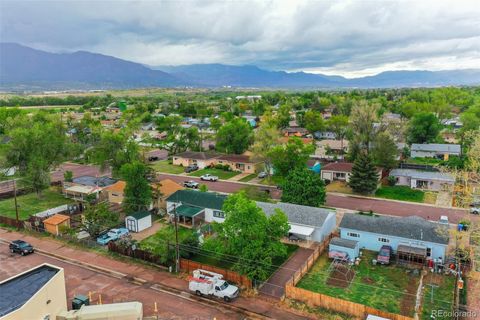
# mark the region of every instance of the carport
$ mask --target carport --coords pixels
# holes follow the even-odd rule
[[[420,265],[424,265],[426,261],[427,255],[427,249],[425,248],[415,247],[407,245],[399,245],[397,249],[398,264]]]
[[[290,226],[289,234],[292,235],[292,234],[302,239],[307,241],[311,241],[311,237],[315,229],[315,228],[307,226],[300,225],[294,224],[289,224]]]
[[[182,204],[182,205],[176,207],[175,211],[179,222],[182,223],[182,217],[183,219],[183,224],[188,225],[195,226],[195,220],[198,223],[204,220],[204,208],[203,208],[192,206]]]

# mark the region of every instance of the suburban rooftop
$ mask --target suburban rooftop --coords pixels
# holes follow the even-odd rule
[[[390,173],[391,176],[406,176],[417,179],[436,180],[451,182],[453,183],[455,180],[453,176],[451,174],[447,173],[428,171],[423,171],[412,169],[393,169]]]
[[[412,144],[411,146],[411,150],[414,151],[422,151],[441,152],[453,152],[458,153],[462,150],[459,144]]]
[[[357,214],[352,214],[346,213],[343,217],[339,227],[341,228],[362,231],[399,237],[448,245],[448,231],[447,227],[438,223],[428,221],[418,216],[411,216],[402,218],[389,216],[372,216]]]

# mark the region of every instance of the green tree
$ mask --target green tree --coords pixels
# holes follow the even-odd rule
[[[255,158],[260,161],[263,161],[265,167],[265,171],[270,174],[272,167],[272,159],[270,156],[270,152],[275,146],[279,145],[281,136],[280,132],[277,128],[274,123],[270,122],[263,121],[258,128],[255,133],[254,138],[254,143],[252,147],[252,150]]]
[[[290,114],[291,110],[291,106],[287,104],[284,104],[279,107],[275,117],[278,128],[285,128],[289,126],[289,123],[291,119],[291,115]]]
[[[152,189],[148,180],[147,177],[150,173],[151,169],[143,163],[135,160],[134,162],[125,164],[121,167],[120,172],[121,177],[125,180],[126,184],[124,191],[124,199],[122,206],[127,214],[147,210],[152,202]]]
[[[370,194],[374,192],[377,188],[379,176],[376,168],[370,156],[365,152],[361,152],[355,161],[352,168],[352,172],[349,179],[349,185],[353,190],[355,192],[363,194]]]
[[[50,173],[55,167],[68,158],[72,150],[72,146],[67,139],[65,127],[58,117],[54,116],[53,117],[43,114],[39,116],[35,115],[27,122],[22,121],[17,124],[14,129],[8,131],[8,135],[12,138],[6,150],[6,163],[7,167],[17,167],[23,183],[27,186],[31,188],[40,196],[42,191],[50,185]]]
[[[399,155],[399,151],[394,141],[390,135],[385,132],[380,132],[376,137],[373,143],[373,146],[371,151],[371,155],[374,161],[374,164],[388,170],[396,167],[397,163],[397,156]]]
[[[103,202],[95,205],[89,205],[86,209],[83,214],[84,218],[82,225],[82,229],[90,234],[91,238],[96,238],[99,234],[117,225],[119,218],[117,213],[110,211],[107,202]]]
[[[306,167],[298,167],[291,171],[286,178],[285,182],[282,186],[282,195],[281,200],[284,202],[309,206],[317,207],[324,204],[326,195],[324,182],[319,175],[310,170]]]
[[[238,256],[238,261],[234,266],[234,270],[246,275],[252,279],[264,280],[269,276],[273,261],[277,257],[285,257],[287,253],[285,245],[280,240],[288,234],[289,227],[287,218],[285,214],[279,210],[269,217],[258,207],[254,201],[248,199],[244,193],[238,193],[229,196],[226,200],[223,207],[226,217],[225,221],[221,224],[215,223],[214,228],[218,236],[211,241],[218,241],[224,245],[216,248],[223,250],[223,253]]]
[[[217,133],[216,142],[216,146],[217,150],[227,153],[243,154],[246,151],[253,141],[253,131],[250,125],[243,119],[239,118],[236,118],[229,122],[228,122],[221,127]]]
[[[303,117],[303,121],[306,129],[311,133],[312,133],[323,130],[325,127],[325,123],[324,121],[321,113],[317,111],[311,110],[307,110],[304,115]]]
[[[436,140],[441,129],[441,125],[437,117],[432,113],[428,113],[422,112],[414,115],[410,121],[407,131],[407,139],[409,143],[430,143]]]
[[[108,131],[103,133],[98,143],[89,152],[88,158],[92,160],[95,163],[100,165],[104,169],[111,166],[114,175],[118,174],[120,169],[124,164],[140,160],[141,156],[138,144],[133,140],[124,132],[115,133],[115,132]]]
[[[378,122],[378,114],[380,106],[375,103],[369,103],[363,100],[354,105],[350,117],[350,125],[351,129],[354,134],[354,138],[352,142],[359,144],[361,149],[369,150],[370,142],[374,139],[376,132],[374,124]]]
[[[275,175],[286,177],[291,170],[297,167],[301,167],[305,166],[308,159],[310,155],[314,152],[315,148],[313,144],[305,144],[298,138],[294,137],[294,138],[289,139],[288,143],[283,145],[279,145],[273,148],[268,152],[268,156],[272,159],[272,163],[275,171]]]

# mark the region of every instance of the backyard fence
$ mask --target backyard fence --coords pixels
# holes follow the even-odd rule
[[[119,246],[116,242],[112,241],[108,243],[108,250],[122,255],[127,256],[145,261],[155,264],[159,265],[163,265],[165,264],[161,262],[161,257],[145,250],[137,249],[134,250],[130,247]]]
[[[24,222],[20,220],[18,221],[15,219],[3,216],[0,216],[0,224],[5,224],[19,229],[23,229],[24,227]]]
[[[330,240],[334,237],[338,235],[332,232],[327,238],[316,247],[311,255],[307,259],[303,265],[298,269],[286,283],[294,286],[298,283],[301,279],[312,267],[315,263],[318,258],[328,247]]]
[[[236,272],[229,270],[216,267],[210,265],[202,264],[188,259],[180,258],[180,270],[190,273],[194,270],[201,269],[221,274],[224,276],[225,280],[233,282],[247,288],[252,288],[252,281],[247,277]]]
[[[312,307],[318,307],[350,315],[364,320],[368,314],[373,315],[393,320],[413,320],[413,318],[380,310],[357,303],[325,295],[300,288],[287,284],[286,287],[286,296],[291,299],[301,301]]]

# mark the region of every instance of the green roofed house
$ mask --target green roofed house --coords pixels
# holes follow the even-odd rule
[[[209,192],[203,192],[191,190],[178,190],[166,199],[167,205],[167,213],[173,221],[175,214],[179,222],[193,226],[198,225],[205,221],[210,222],[215,221],[220,222],[224,222],[224,214],[222,210],[223,205],[226,195]]]
[[[152,218],[150,212],[146,211],[141,211],[129,215],[125,217],[125,225],[128,230],[134,232],[139,232],[144,230],[152,226]]]

